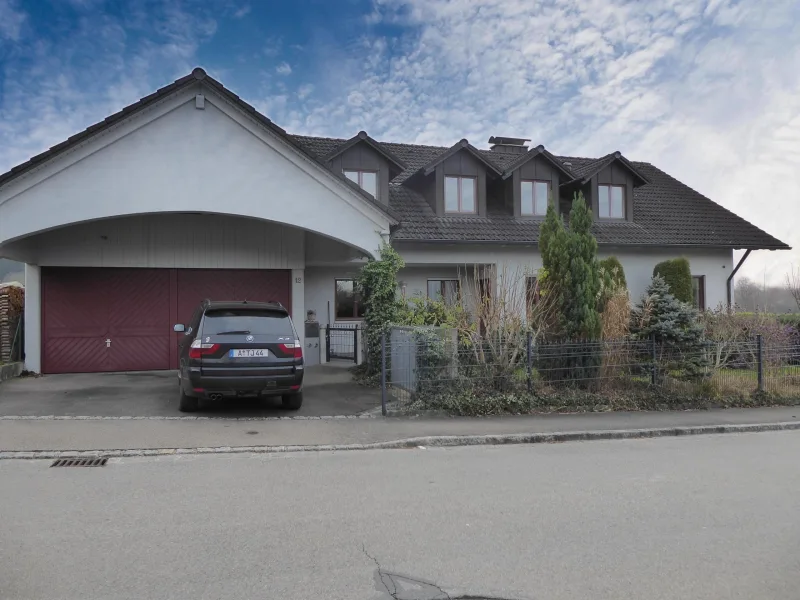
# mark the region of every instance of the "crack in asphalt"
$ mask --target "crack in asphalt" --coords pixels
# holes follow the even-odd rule
[[[362,552],[372,561],[376,564],[379,579],[389,595],[396,600],[397,600],[396,591],[396,586],[393,580],[390,579],[394,587],[394,591],[391,591],[384,580],[384,574],[381,566],[378,560],[367,552],[364,544],[362,544]]]
[[[366,549],[365,545],[362,542],[362,551],[367,558],[374,562],[377,568],[378,579],[389,595],[394,600],[513,600],[508,598],[494,597],[479,595],[463,595],[454,597],[450,596],[448,592],[444,590],[436,584],[414,578],[409,576],[390,573],[385,571],[376,557],[370,554]],[[435,590],[439,592],[434,595],[427,595],[412,598],[404,593],[400,598],[400,594],[407,591],[401,586],[398,590],[398,582],[409,582],[427,588],[431,591]],[[391,585],[391,589],[387,583],[387,579]]]
[[[407,576],[385,572],[377,558],[368,553],[363,543],[362,545],[362,552],[376,565],[379,579],[389,595],[395,600],[413,600],[407,596],[401,599],[398,595],[398,581],[406,581],[412,583],[438,591],[434,596],[427,595],[414,600],[435,600],[438,598],[441,600],[454,600],[448,593],[436,584],[424,581]],[[391,584],[392,590],[386,582],[387,578]]]

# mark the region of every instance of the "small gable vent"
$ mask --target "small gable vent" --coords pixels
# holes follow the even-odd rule
[[[491,144],[491,150],[496,152],[510,154],[523,154],[529,150],[526,142],[532,141],[530,139],[522,138],[516,138],[496,136],[491,136],[488,143]]]

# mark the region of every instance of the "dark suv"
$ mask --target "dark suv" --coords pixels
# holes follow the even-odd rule
[[[301,345],[288,312],[280,303],[236,302],[220,302],[205,300],[196,309],[189,324],[175,324],[175,331],[184,333],[180,346],[180,364],[179,375],[181,392],[179,410],[186,412],[198,410],[201,398],[214,400],[246,396],[281,396],[283,407],[294,410],[301,408],[304,365]]]

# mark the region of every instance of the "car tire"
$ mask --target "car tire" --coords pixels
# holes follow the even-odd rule
[[[282,396],[282,404],[283,408],[290,410],[297,410],[301,408],[303,401],[303,395],[301,391],[300,393]]]
[[[199,408],[199,399],[187,396],[183,390],[181,390],[180,398],[179,403],[179,410],[182,412],[196,412]]]

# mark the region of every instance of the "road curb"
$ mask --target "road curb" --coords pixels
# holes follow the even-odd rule
[[[0,451],[0,459],[45,459],[99,457],[104,458],[210,454],[306,452],[368,450],[373,449],[406,449],[420,446],[431,447],[554,443],[576,441],[614,440],[717,434],[762,432],[796,430],[800,429],[800,422],[779,422],[762,424],[690,426],[679,427],[594,431],[550,432],[545,433],[445,436],[428,436],[362,444],[214,447],[141,449],[75,450]]]

